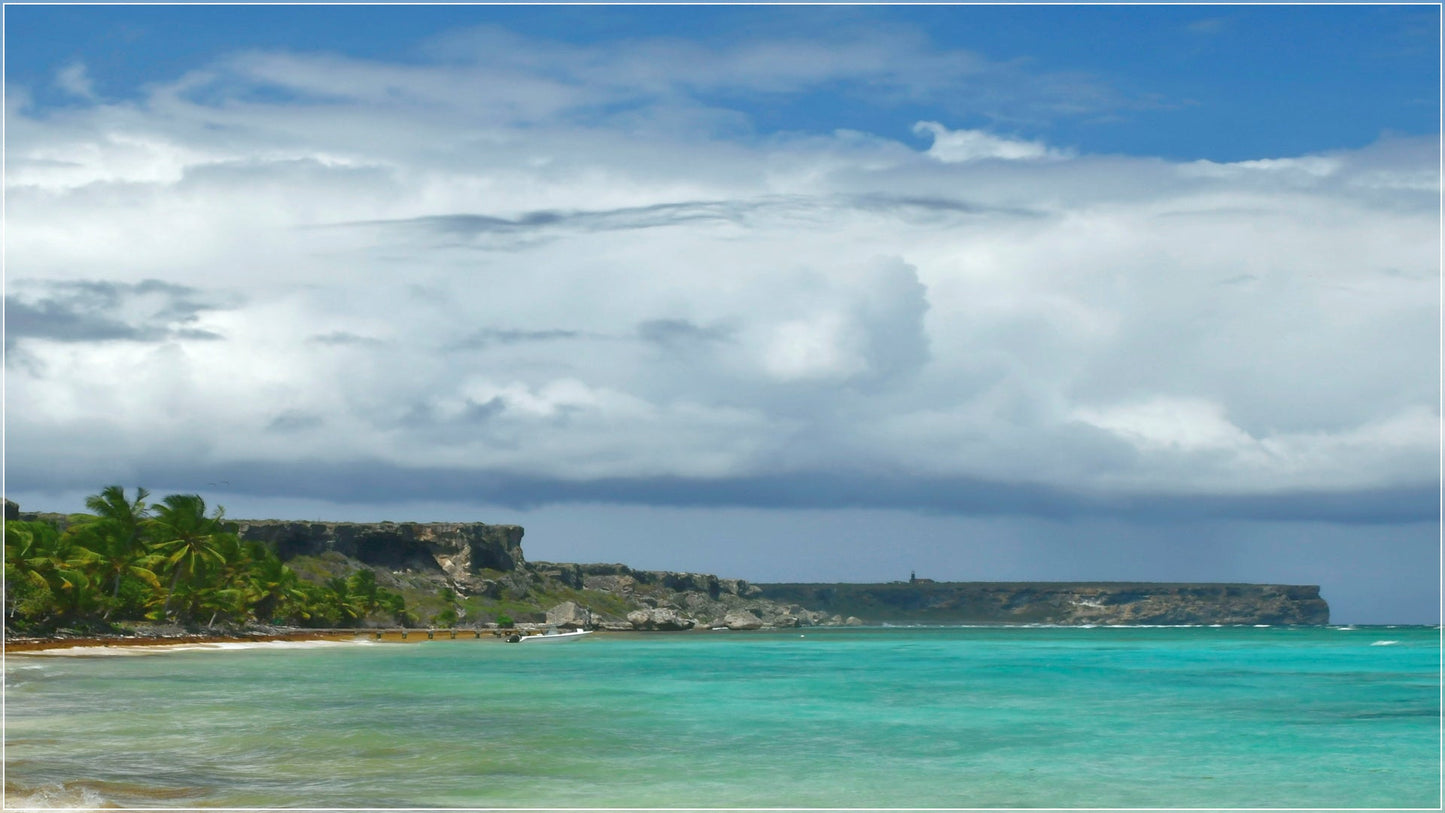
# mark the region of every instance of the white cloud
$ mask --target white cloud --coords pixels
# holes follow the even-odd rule
[[[223,306],[197,313],[188,327],[223,337],[204,341],[156,328],[86,337],[57,322],[48,335],[14,336],[7,401],[10,470],[71,472],[82,489],[108,465],[370,460],[401,467],[441,466],[559,478],[746,476],[863,469],[1075,488],[1230,493],[1431,483],[1438,473],[1438,155],[1434,142],[1388,139],[1365,149],[1219,165],[1071,154],[1038,142],[920,122],[929,150],[870,133],[729,138],[734,112],[703,98],[737,68],[743,87],[777,93],[838,77],[898,79],[895,48],[854,43],[857,61],[802,59],[777,44],[706,51],[654,42],[647,58],[570,45],[540,55],[502,49],[436,65],[401,66],[303,55],[245,54],[173,83],[140,102],[7,115],[7,294],[25,287],[26,307],[44,308],[44,282],[160,280],[192,287]],[[259,83],[280,83],[301,99],[267,104],[243,92]],[[582,116],[584,106],[622,100],[631,114]],[[122,309],[85,315],[125,325],[142,317]],[[701,60],[676,76],[660,69]]]
[[[74,62],[65,66],[57,72],[55,80],[56,85],[71,95],[85,99],[95,99],[95,93],[92,80],[84,63]]]
[[[915,124],[913,129],[916,134],[930,134],[933,142],[926,154],[946,163],[955,163],[993,159],[1014,161],[1022,160],[1061,159],[1069,157],[1069,152],[1048,147],[1042,142],[1003,137],[980,130],[950,130],[940,123],[925,121]]]
[[[1144,402],[1100,408],[1078,407],[1073,414],[1076,419],[1114,433],[1142,450],[1167,452],[1236,451],[1254,444],[1254,439],[1227,420],[1221,405],[1197,399],[1156,396]]]

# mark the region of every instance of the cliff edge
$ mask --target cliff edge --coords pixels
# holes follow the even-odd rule
[[[383,571],[415,573],[464,596],[535,603],[538,621],[550,603],[566,599],[593,626],[642,629],[684,629],[714,625],[744,628],[854,623],[1130,625],[1145,624],[1236,624],[1327,625],[1330,611],[1317,586],[1267,584],[970,582],[947,583],[922,580],[881,584],[756,584],[704,574],[636,570],[621,564],[528,563],[523,555],[521,526],[474,523],[361,523],[242,520],[235,523],[241,538],[268,543],[282,559],[331,553]]]
[[[880,584],[757,584],[762,597],[775,601],[792,602],[827,612],[856,616],[870,623],[998,624],[1125,625],[1231,624],[1322,625],[1329,623],[1329,609],[1317,586],[1257,584],[1157,583],[938,582],[918,581]]]

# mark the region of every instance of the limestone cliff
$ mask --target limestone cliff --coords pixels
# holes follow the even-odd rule
[[[1078,625],[1087,624],[1276,624],[1327,625],[1330,611],[1317,586],[1255,584],[974,582],[954,583],[914,582],[879,584],[757,584],[763,598],[800,604],[826,612],[858,616],[870,623],[1033,623]]]
[[[565,600],[578,604],[568,618],[585,611],[594,625],[617,629],[682,629],[720,625],[738,629],[856,623],[1232,624],[1328,624],[1329,608],[1314,586],[1234,584],[1092,583],[936,583],[927,581],[881,584],[755,584],[708,574],[638,570],[619,564],[528,563],[521,552],[522,527],[476,523],[339,523],[241,519],[234,524],[242,538],[268,543],[282,559],[336,553],[384,571],[405,571],[466,596],[535,604],[538,622]]]
[[[270,520],[242,520],[234,522],[241,539],[265,542],[284,560],[303,555],[318,556],[331,550],[366,564],[396,570],[440,571],[453,580],[463,583],[469,582],[478,570],[514,571],[525,564],[520,542],[525,531],[521,526],[474,523],[353,523]]]

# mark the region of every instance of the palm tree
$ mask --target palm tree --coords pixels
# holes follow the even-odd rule
[[[346,577],[336,576],[327,580],[323,586],[325,590],[325,607],[341,626],[351,626],[365,614],[364,599],[351,591],[351,582]]]
[[[264,621],[291,617],[309,618],[311,613],[306,604],[307,596],[296,573],[268,551],[264,555],[254,558],[247,575],[255,601],[253,611],[258,619]]]
[[[155,540],[154,547],[163,558],[165,566],[172,568],[173,572],[163,612],[168,617],[172,599],[183,576],[189,579],[205,569],[207,565],[220,565],[224,563],[223,549],[229,542],[221,521],[225,510],[218,506],[213,516],[207,516],[204,500],[198,495],[174,494],[164,498],[155,516],[147,523]]]
[[[381,590],[377,582],[375,572],[368,568],[364,568],[352,574],[348,580],[348,590],[361,616],[369,615],[379,607]]]
[[[98,583],[94,576],[102,559],[97,553],[78,543],[78,535],[70,532],[58,533],[49,543],[47,550],[40,551],[34,561],[46,579],[53,599],[52,610],[58,617],[79,617],[96,609],[100,598],[94,589]]]
[[[86,498],[86,505],[96,516],[86,524],[103,524],[132,550],[140,547],[144,521],[148,518],[149,508],[145,501],[149,494],[146,489],[138,487],[135,501],[127,499],[122,486],[112,485],[104,488],[100,493]]]
[[[120,602],[120,592],[123,579],[128,576],[138,578],[159,590],[159,580],[147,566],[149,557],[144,545],[144,529],[150,510],[145,501],[150,492],[143,488],[137,488],[134,501],[127,498],[121,486],[113,485],[86,499],[86,505],[95,515],[79,522],[75,529],[84,536],[81,542],[101,556],[100,580],[111,584],[110,602],[104,616],[108,618]]]
[[[24,604],[27,615],[43,606],[52,609],[54,604],[46,574],[53,569],[51,555],[60,534],[54,526],[42,523],[14,521],[4,524],[5,552],[5,575],[6,601],[9,617],[13,618]]]

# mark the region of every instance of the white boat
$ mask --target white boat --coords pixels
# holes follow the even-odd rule
[[[565,632],[549,630],[542,634],[521,636],[518,642],[555,642],[574,641],[584,636],[592,634],[592,630],[577,630]]]

